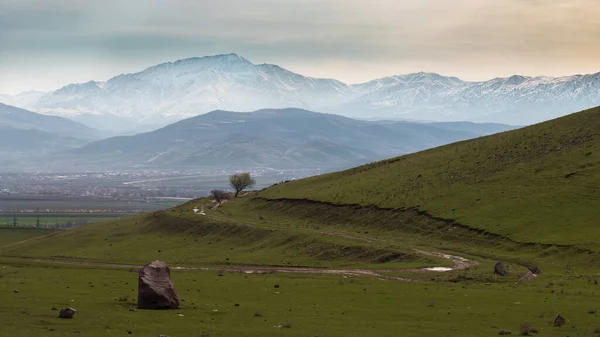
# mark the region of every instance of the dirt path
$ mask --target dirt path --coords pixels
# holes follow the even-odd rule
[[[403,272],[424,272],[428,271],[439,272],[443,272],[459,270],[466,270],[474,266],[479,265],[479,262],[467,259],[463,257],[437,252],[425,251],[413,248],[412,251],[418,254],[440,258],[452,261],[453,265],[452,267],[430,267],[418,269],[410,269],[400,270]],[[358,242],[369,243],[379,242],[390,245],[394,245],[393,241],[377,238],[357,236],[342,232],[324,231],[309,229],[302,229],[305,231],[331,236],[338,237]],[[259,225],[255,223],[246,221],[240,221],[236,219],[235,222],[252,227],[257,227],[277,229],[286,229],[281,227],[272,225]],[[234,220],[226,218],[207,214],[206,217],[223,222],[230,222]],[[387,272],[399,271],[397,270],[384,270]],[[375,272],[373,269],[371,272]]]
[[[380,273],[387,272],[409,272],[415,270],[380,270],[358,269],[331,269],[309,268],[304,267],[300,268],[288,267],[194,267],[172,266],[171,269],[175,271],[214,271],[220,274],[227,272],[233,273],[256,274],[271,274],[278,273],[301,274],[328,275],[341,275],[351,277],[370,277],[382,280],[388,280],[410,282],[421,282],[415,279],[383,275]],[[66,260],[48,259],[9,257],[0,257],[0,261],[29,262],[52,264],[73,265],[95,268],[100,268],[139,269],[140,265],[94,262]]]
[[[331,275],[341,275],[349,277],[370,277],[382,280],[388,280],[410,282],[419,282],[419,280],[415,279],[385,275],[382,273],[387,273],[402,272],[406,273],[427,272],[442,272],[458,270],[465,270],[480,263],[462,257],[447,254],[439,252],[435,252],[413,249],[413,252],[423,255],[440,258],[452,261],[453,267],[434,267],[415,269],[401,269],[397,270],[391,269],[384,270],[380,269],[329,269],[298,267],[229,267],[194,267],[176,266],[170,267],[174,270],[179,271],[216,271],[220,273],[226,272],[230,272],[250,274],[266,274],[279,273],[302,274]],[[137,269],[142,267],[138,265],[66,260],[10,257],[0,257],[0,260],[10,261],[46,263],[69,265],[76,265],[97,268],[112,268]],[[369,243],[378,242],[388,244],[395,244],[391,241],[382,239],[356,236],[341,232],[322,231],[310,229],[303,229],[303,230],[324,235],[333,236],[355,241]],[[286,229],[278,226],[258,224],[250,222],[235,220],[236,224],[237,223],[254,227],[278,229]],[[230,222],[234,220],[217,216],[204,214],[198,216],[205,216],[214,220],[226,222]],[[18,245],[30,240],[26,240],[12,245]]]

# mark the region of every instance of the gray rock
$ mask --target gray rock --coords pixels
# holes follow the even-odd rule
[[[556,316],[553,321],[554,326],[561,326],[565,324],[566,323],[566,319],[564,317],[559,314],[559,315]]]
[[[139,272],[138,301],[138,309],[175,309],[179,307],[181,301],[174,284],[170,277],[170,269],[166,263],[157,260],[144,266]]]
[[[526,268],[530,271],[531,271],[532,274],[536,275],[536,276],[541,274],[541,269],[539,267],[535,266],[531,266]]]
[[[499,261],[495,264],[494,269],[494,273],[498,274],[496,275],[504,276],[507,274],[505,265],[504,264],[502,261]]]
[[[66,308],[61,309],[59,314],[59,318],[70,319],[72,319],[74,316],[76,312],[76,309],[70,307],[66,307]]]

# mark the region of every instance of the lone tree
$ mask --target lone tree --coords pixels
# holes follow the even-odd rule
[[[212,196],[217,203],[218,204],[220,205],[223,201],[228,200],[230,197],[229,193],[226,192],[222,190],[212,190],[211,193]]]
[[[249,172],[245,172],[243,173],[235,174],[230,177],[230,186],[236,190],[235,195],[236,198],[240,192],[247,188],[254,186],[256,182],[252,177]]]

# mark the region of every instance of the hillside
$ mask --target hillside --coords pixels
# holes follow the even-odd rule
[[[98,131],[79,123],[60,117],[44,115],[5,104],[0,103],[0,127],[4,129],[25,130],[36,130],[59,135],[66,137],[72,137],[86,139],[99,139]]]
[[[322,175],[275,186],[260,193],[261,197],[269,199],[303,199],[336,204],[351,204],[388,209],[416,209],[431,217],[447,219],[472,228],[496,234],[514,241],[550,244],[575,245],[600,251],[598,224],[600,215],[600,107],[521,129],[461,142],[336,173]]]
[[[70,84],[49,93],[32,92],[14,96],[0,96],[0,101],[13,103],[25,108],[46,114],[68,117],[94,127],[123,132],[132,128],[147,129],[148,125],[161,126],[215,110],[248,111],[269,108],[299,108],[334,113],[355,118],[385,119],[394,118],[435,121],[458,121],[493,122],[517,125],[526,125],[558,117],[572,112],[600,105],[600,73],[568,76],[558,78],[542,76],[532,77],[515,75],[507,78],[497,78],[486,81],[472,82],[433,73],[417,73],[384,77],[364,83],[350,85],[337,80],[307,77],[270,64],[255,64],[235,53],[213,56],[197,57],[159,64],[135,73],[118,75],[104,82],[92,81]]]
[[[396,122],[371,122],[355,120],[335,115],[317,113],[299,109],[287,109],[277,110],[267,109],[249,113],[216,111],[181,121],[151,132],[130,136],[115,137],[93,143],[48,160],[49,164],[67,161],[78,166],[119,168],[130,167],[177,168],[205,166],[267,167],[282,168],[344,168],[404,153],[413,152],[490,133],[490,126],[486,124],[455,125]],[[495,127],[494,131],[504,131],[514,127],[504,125]]]
[[[45,155],[77,148],[100,138],[99,132],[84,125],[61,117],[43,115],[0,103],[0,154],[3,160]]]

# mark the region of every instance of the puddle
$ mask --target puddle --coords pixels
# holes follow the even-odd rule
[[[425,270],[431,271],[440,272],[452,271],[454,269],[447,267],[433,267],[429,268],[425,268]]]

